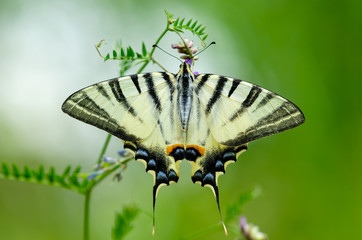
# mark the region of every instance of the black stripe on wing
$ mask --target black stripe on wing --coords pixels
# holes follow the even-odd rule
[[[162,108],[161,104],[160,99],[155,89],[155,87],[151,73],[147,73],[142,76],[146,79],[145,80],[147,85],[148,91],[149,94],[153,101],[155,106],[159,113],[162,112]]]
[[[124,106],[126,110],[134,116],[137,116],[137,114],[134,109],[130,104],[124,95],[120,86],[118,79],[114,79],[108,82],[108,83],[116,100]]]
[[[236,119],[243,113],[251,106],[252,106],[255,101],[259,96],[259,95],[262,90],[260,87],[254,85],[249,92],[247,97],[246,98],[241,104],[240,108],[235,111],[228,120],[233,121]]]
[[[162,74],[162,76],[166,82],[169,88],[170,92],[170,100],[172,103],[173,95],[174,90],[175,92],[175,87],[172,82],[168,73],[164,72],[160,73]]]
[[[141,90],[139,85],[138,76],[139,75],[135,74],[130,76],[132,81],[134,84],[139,94],[140,92],[141,94]]]
[[[231,96],[234,92],[238,86],[241,82],[241,80],[237,79],[233,79],[232,87],[230,89],[228,95],[228,97],[232,97]]]
[[[85,93],[84,92],[80,92],[71,99],[75,105],[70,109],[66,109],[66,105],[63,105],[63,111],[68,111],[65,113],[71,113],[73,117],[74,117],[87,123],[92,122],[96,125],[99,121],[100,122],[104,123],[109,121],[113,124],[115,124],[115,120],[111,118],[109,114],[94,101]]]
[[[169,115],[171,123],[175,122],[174,121],[174,106],[173,97],[175,89],[174,83],[172,82],[169,74],[165,72],[161,72],[162,76],[165,80],[169,89],[170,99],[169,99],[170,101],[169,102],[171,106],[170,107],[170,113],[169,111],[170,117]],[[175,131],[175,128],[174,130],[175,125],[173,124],[171,124],[171,131]]]
[[[120,138],[124,140],[133,141],[137,141],[141,140],[141,139],[130,133],[123,128],[119,126],[116,120],[111,116],[91,98],[83,91],[80,91],[70,96],[63,104],[62,107],[62,111],[73,117],[84,122],[92,125],[108,132],[115,136]]]
[[[231,146],[241,145],[263,137],[267,136],[287,130],[298,126],[304,123],[305,119],[303,114],[297,106],[292,103],[288,101],[289,102],[285,102],[273,111],[266,116],[262,118],[243,132],[239,133],[236,138],[222,143],[223,144]]]
[[[209,100],[206,106],[205,114],[207,115],[210,114],[211,110],[214,105],[218,100],[220,97],[224,87],[227,81],[226,77],[220,76],[218,80],[217,84],[214,90],[213,94]]]
[[[201,78],[199,83],[198,84],[195,89],[196,94],[198,94],[201,89],[209,78],[210,76],[210,74],[204,74]]]
[[[276,95],[270,92],[268,92],[265,97],[261,100],[254,111],[255,111],[269,103],[271,99],[273,99],[275,96]]]
[[[254,85],[251,89],[247,97],[243,102],[242,105],[245,107],[250,107],[255,101],[258,97],[261,91],[262,91],[260,87]]]
[[[104,87],[103,85],[99,84],[97,84],[96,87],[97,91],[108,100],[110,101],[111,99]]]

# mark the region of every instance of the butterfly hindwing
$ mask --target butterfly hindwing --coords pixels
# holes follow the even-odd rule
[[[227,232],[226,228],[222,220],[220,209],[218,179],[220,175],[224,174],[227,166],[231,163],[235,162],[239,155],[243,152],[247,150],[247,143],[240,146],[226,146],[217,141],[214,136],[207,121],[207,117],[204,109],[201,103],[202,101],[197,94],[197,88],[195,88],[193,106],[186,135],[186,152],[185,157],[192,164],[191,178],[194,183],[198,183],[202,186],[209,187],[213,192],[216,199],[217,205],[225,233]],[[220,111],[220,115],[224,114]]]

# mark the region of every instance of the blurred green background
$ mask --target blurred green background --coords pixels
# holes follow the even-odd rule
[[[124,45],[132,45],[136,50],[144,40],[149,49],[165,26],[164,8],[178,16],[197,19],[207,27],[208,40],[218,43],[202,54],[194,69],[201,73],[208,72],[241,78],[276,92],[296,103],[305,112],[306,122],[298,128],[251,143],[248,151],[241,156],[236,164],[230,165],[226,175],[220,178],[221,207],[223,212],[227,205],[235,202],[240,194],[257,186],[263,189],[262,195],[245,206],[243,213],[273,239],[362,239],[362,222],[361,95],[361,1],[329,1],[325,0],[305,1],[280,0],[230,1],[213,0],[205,1],[95,1],[1,0],[0,5],[0,51],[1,55],[0,74],[0,162],[16,163],[20,166],[28,165],[35,168],[39,165],[54,166],[60,171],[69,164],[82,166],[84,170],[92,169],[106,136],[104,132],[75,120],[62,113],[60,107],[65,98],[73,92],[87,85],[117,76],[117,63],[111,62],[103,63],[93,46],[102,39],[107,39],[109,50],[117,40],[122,39]],[[82,233],[83,195],[62,189],[0,179],[0,239],[81,239]],[[91,239],[110,239],[115,211],[119,211],[124,204],[136,202],[142,210],[134,223],[135,227],[126,239],[152,239],[152,176],[145,173],[143,164],[132,161],[119,184],[108,179],[94,190],[91,205]],[[156,239],[176,239],[220,223],[214,197],[209,189],[193,185],[190,179],[191,166],[184,161],[181,165],[182,176],[179,183],[160,190],[156,210]],[[179,63],[157,51],[155,57],[172,72],[177,72]],[[107,156],[115,156],[121,145],[121,141],[113,137]],[[159,44],[167,50],[177,38],[171,34]],[[201,239],[226,239],[221,228],[218,233]],[[149,66],[146,71],[160,70],[155,66]]]

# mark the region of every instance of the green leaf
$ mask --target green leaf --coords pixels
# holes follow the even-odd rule
[[[123,48],[121,48],[121,57],[125,57],[125,53]]]
[[[42,166],[39,166],[39,171],[37,177],[38,180],[41,181],[44,179],[44,174],[45,176],[44,171],[44,166],[40,165]]]
[[[201,24],[197,26],[194,30],[195,32],[199,31],[197,30],[203,25]]]
[[[192,19],[190,19],[186,24],[187,27],[189,27],[192,21]]]
[[[2,163],[2,174],[6,177],[8,177],[10,174],[10,168],[8,164],[6,163]]]
[[[81,185],[82,190],[83,189],[86,189],[89,184],[89,181],[86,179],[84,179]]]
[[[146,47],[144,42],[142,42],[142,52],[143,56],[147,57],[145,56],[147,56],[147,52]]]
[[[70,183],[78,188],[80,187],[80,182],[79,184],[78,177],[75,175],[73,175],[69,177],[69,181]]]
[[[23,173],[24,178],[28,180],[32,178],[32,175],[30,170],[28,166],[25,166],[24,169],[24,175]]]
[[[180,28],[175,29],[179,32],[184,33],[184,31]]]
[[[171,13],[165,10],[164,10],[167,17],[167,19],[171,19],[174,15]]]
[[[69,164],[68,167],[63,171],[62,178],[63,180],[68,174],[69,176],[69,174],[71,170],[71,166]]]
[[[135,54],[132,48],[129,46],[127,49],[127,57],[130,57],[132,58],[136,55]]]
[[[69,186],[66,182],[64,178],[61,176],[56,175],[55,178],[55,182],[57,182],[60,186],[65,188],[69,188]]]
[[[118,213],[116,213],[114,226],[112,229],[112,239],[115,240],[120,240],[124,238],[133,228],[132,222],[135,218],[139,212],[139,208],[134,205],[131,205],[123,207],[122,212]]]
[[[81,166],[78,166],[74,171],[72,174],[74,176],[76,176],[81,170]]]
[[[110,54],[108,53],[104,59],[104,62],[110,59]]]
[[[137,58],[143,58],[143,57],[140,53],[136,53]]]
[[[184,17],[180,22],[179,25],[180,26],[182,26],[185,19]]]
[[[198,21],[197,20],[192,24],[191,29],[195,29],[194,28],[196,25]]]
[[[205,41],[208,36],[209,35],[205,35],[202,39],[202,41]]]
[[[129,46],[131,56],[132,58],[135,57],[135,54],[132,48],[130,47]]]
[[[179,19],[178,17],[174,23],[174,27],[176,27],[179,21]]]
[[[113,50],[113,58],[117,58],[117,54],[116,50]]]
[[[51,167],[48,174],[47,173],[47,178],[49,182],[50,183],[54,183],[55,177],[55,171],[54,167]]]
[[[13,176],[18,179],[19,177],[20,179],[21,174],[19,168],[14,164],[12,165],[13,171]]]
[[[206,26],[202,28],[198,33],[199,35],[203,35],[204,33],[203,32],[206,28]]]

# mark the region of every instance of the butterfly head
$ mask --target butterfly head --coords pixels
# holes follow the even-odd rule
[[[177,79],[184,78],[192,78],[193,81],[194,77],[194,74],[191,69],[189,64],[186,61],[184,62],[180,65],[180,69],[177,75]]]

